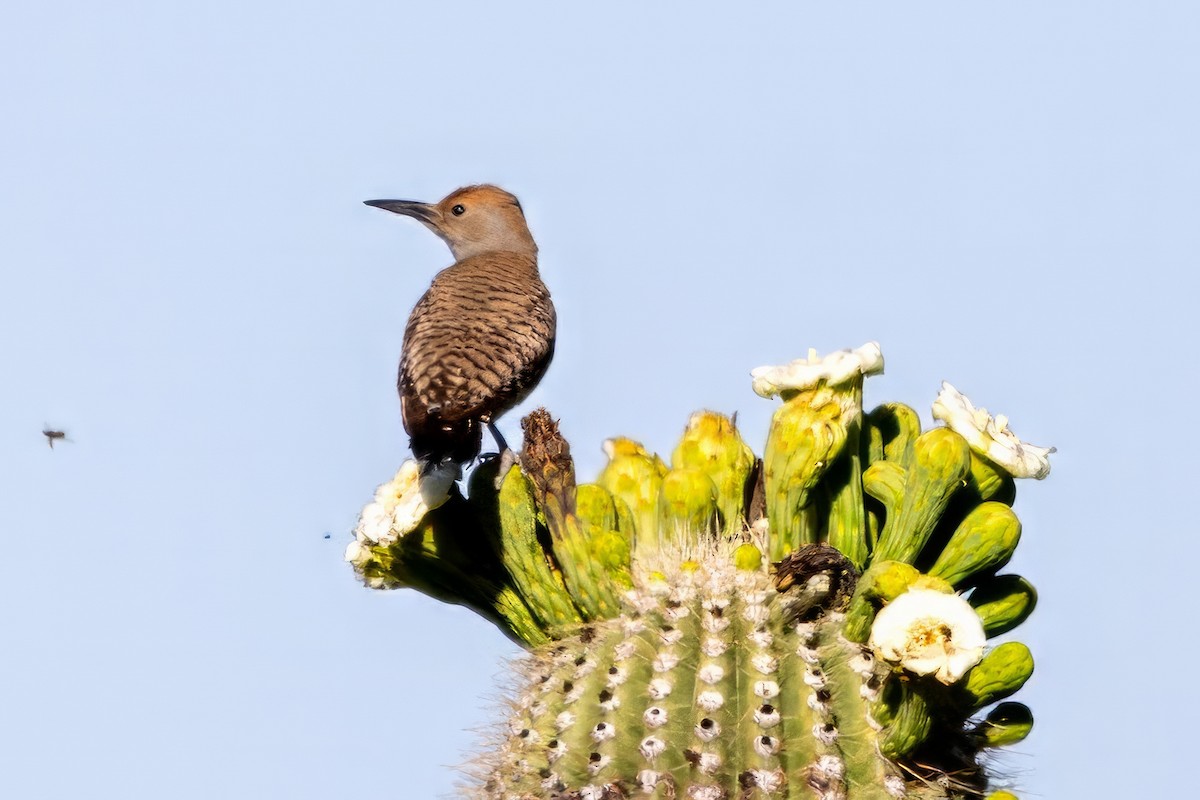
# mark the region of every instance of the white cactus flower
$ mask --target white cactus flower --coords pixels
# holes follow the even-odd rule
[[[983,627],[977,613],[962,596],[921,588],[913,588],[902,593],[880,611],[872,626],[870,644],[881,658],[918,675],[933,675],[941,682],[948,685],[958,682],[965,673],[981,660],[986,639]]]
[[[844,384],[859,377],[882,373],[884,368],[883,356],[877,342],[869,342],[858,348],[836,351],[822,358],[818,356],[815,350],[810,350],[807,358],[797,359],[785,365],[759,367],[751,371],[753,391],[761,396],[769,398],[787,391],[800,391],[813,388],[820,382],[830,385]]]
[[[357,569],[361,569],[370,558],[370,551],[368,547],[364,546],[360,540],[357,538],[347,545],[344,555],[344,560],[352,565]]]
[[[1052,447],[1040,447],[1023,442],[1008,428],[1008,419],[1003,415],[990,416],[985,408],[976,409],[969,399],[948,382],[943,381],[941,390],[932,407],[932,416],[965,438],[971,448],[1016,478],[1044,479],[1050,472],[1049,455],[1057,450]]]
[[[374,500],[363,509],[356,531],[356,540],[387,545],[393,543],[401,536],[416,528],[425,514],[443,504],[449,498],[449,490],[461,473],[460,466],[450,463],[434,467],[422,476],[420,463],[410,459],[403,464],[393,479],[378,487]]]

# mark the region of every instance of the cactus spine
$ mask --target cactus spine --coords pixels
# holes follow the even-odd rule
[[[527,417],[520,463],[499,476],[496,461],[482,464],[472,476],[468,498],[452,485],[417,522],[379,527],[380,509],[369,506],[346,556],[366,583],[377,588],[407,586],[475,609],[528,648],[520,689],[512,700],[506,735],[485,757],[482,779],[468,796],[496,800],[628,798],[958,798],[988,797],[988,778],[977,763],[981,751],[1019,742],[1033,725],[1026,706],[1005,701],[980,720],[977,715],[1022,687],[1034,668],[1028,647],[1013,641],[986,650],[983,638],[1011,631],[1032,612],[1037,594],[1021,576],[995,574],[1010,558],[1022,531],[1011,506],[1014,470],[994,460],[1004,425],[985,453],[951,425],[922,432],[915,411],[894,402],[862,414],[862,378],[883,368],[877,346],[755,371],[756,392],[781,396],[761,461],[756,459],[730,419],[710,411],[693,414],[669,464],[627,438],[607,442],[608,464],[595,484],[577,485],[568,446],[544,409]]]

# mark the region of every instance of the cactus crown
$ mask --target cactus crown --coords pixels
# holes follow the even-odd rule
[[[1021,576],[997,574],[1017,547],[1021,526],[1012,510],[1015,476],[1045,477],[1047,450],[1026,445],[947,384],[933,410],[946,424],[924,432],[913,409],[893,402],[862,413],[862,379],[883,368],[877,345],[754,371],[755,391],[781,397],[761,460],[743,442],[732,419],[710,411],[693,414],[668,463],[630,439],[613,439],[604,444],[609,460],[596,483],[577,485],[568,445],[544,409],[525,418],[521,461],[502,472],[500,458],[478,466],[464,498],[447,470],[420,470],[410,461],[366,509],[346,557],[371,588],[411,587],[443,600],[470,606],[528,648],[522,688],[512,702],[507,736],[496,745],[471,796],[499,800],[543,798],[969,798],[986,796],[988,780],[978,764],[981,751],[1022,740],[1033,720],[1021,703],[1001,703],[981,720],[975,715],[1020,688],[1033,671],[1028,647],[1013,641],[987,649],[985,640],[1018,626],[1034,608],[1036,592]]]

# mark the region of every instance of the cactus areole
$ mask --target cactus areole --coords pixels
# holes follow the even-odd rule
[[[444,601],[469,606],[526,647],[504,734],[492,744],[466,797],[500,800],[636,798],[968,798],[1014,796],[990,784],[979,758],[985,750],[1021,741],[1033,725],[1028,707],[1003,700],[1021,688],[1034,669],[1029,649],[1015,640],[989,647],[987,639],[1010,631],[1031,614],[1037,595],[1024,577],[1000,573],[1019,541],[1021,526],[1012,510],[1015,477],[1045,477],[1049,450],[1026,445],[951,387],[940,396],[937,416],[947,424],[923,432],[915,410],[895,402],[862,412],[863,379],[882,370],[882,354],[871,345],[753,371],[757,393],[781,398],[760,460],[741,438],[731,418],[708,411],[693,414],[669,462],[625,438],[605,442],[609,462],[594,484],[577,484],[569,447],[545,409],[526,417],[520,461],[500,476],[498,459],[476,468],[465,497],[451,476],[407,464],[364,511],[346,558],[366,585],[376,589],[411,587]]]

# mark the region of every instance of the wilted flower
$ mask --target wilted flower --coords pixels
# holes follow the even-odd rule
[[[356,540],[382,544],[391,544],[400,536],[416,528],[425,514],[441,505],[447,500],[450,488],[459,476],[460,468],[451,463],[434,467],[422,476],[420,462],[407,460],[392,480],[378,487],[374,500],[363,509],[356,531]],[[351,560],[349,551],[346,559]]]
[[[944,684],[953,684],[981,660],[986,638],[982,624],[976,612],[962,596],[922,588],[912,588],[901,594],[883,608],[876,617],[871,630],[870,643],[880,657],[918,675],[933,675]]]
[[[751,370],[753,390],[762,397],[771,397],[787,391],[800,391],[815,387],[820,381],[830,385],[838,385],[863,376],[882,373],[884,365],[882,354],[877,342],[870,342],[858,348],[835,351],[821,359],[814,350],[810,350],[807,358],[798,359],[785,365],[761,367]]]
[[[1039,447],[1021,441],[1008,427],[1008,419],[1003,415],[990,416],[985,408],[976,409],[969,399],[948,382],[943,381],[941,391],[932,406],[933,417],[946,423],[948,427],[964,437],[972,449],[1006,471],[1014,477],[1043,479],[1050,473],[1050,466],[1047,456],[1056,450],[1052,447]]]

